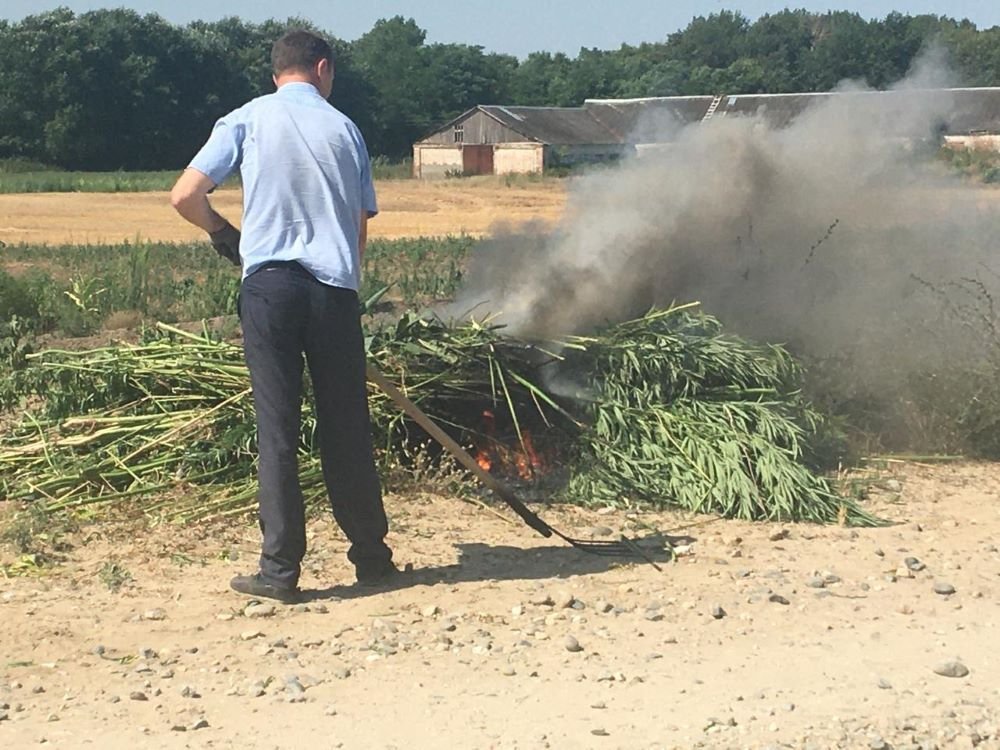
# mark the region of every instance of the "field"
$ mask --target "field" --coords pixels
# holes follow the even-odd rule
[[[458,181],[428,182],[409,180],[379,182],[377,188],[381,212],[369,225],[372,238],[429,237],[456,234],[481,236],[499,224],[518,225],[532,220],[548,224],[559,218],[566,202],[566,181],[519,178],[469,178]],[[200,232],[176,216],[163,192],[141,193],[57,193],[0,195],[0,241],[6,245],[108,243],[145,241],[164,242],[187,242],[202,239]],[[238,189],[219,190],[214,199],[220,212],[238,219],[241,197]]]
[[[233,314],[239,277],[206,246],[203,234],[176,216],[164,192],[0,194],[0,270],[14,276],[34,303],[28,316],[42,319],[41,331],[71,336],[92,335],[102,328],[114,330],[158,320],[182,322]],[[380,214],[370,222],[370,250],[365,263],[363,296],[393,282],[388,300],[419,307],[454,291],[463,255],[476,239],[504,225],[550,225],[560,218],[566,203],[566,180],[476,178],[436,183],[394,179],[378,183]],[[241,196],[238,188],[220,190],[213,200],[221,212],[238,220]],[[73,304],[65,294],[68,290],[81,302]]]
[[[0,499],[0,739],[2,746],[286,748],[318,743],[346,748],[733,748],[946,748],[997,747],[1000,740],[998,631],[1000,472],[994,464],[873,459],[843,477],[890,526],[876,528],[733,522],[706,516],[630,508],[545,506],[541,514],[572,536],[601,539],[656,530],[668,536],[679,555],[662,569],[587,556],[537,536],[473,492],[455,492],[455,476],[437,469],[398,485],[387,501],[397,561],[415,567],[406,584],[375,594],[352,587],[344,540],[326,513],[316,512],[310,523],[305,579],[310,601],[298,607],[252,607],[227,589],[228,577],[254,569],[259,535],[252,517],[186,526],[123,511],[91,516],[42,516]],[[46,324],[45,343],[84,346],[135,333],[101,331],[161,318],[186,323],[213,316],[222,336],[234,333],[235,274],[171,211],[164,193],[0,195],[0,265]],[[506,225],[554,223],[566,209],[570,181],[473,179],[436,183],[380,182],[381,215],[372,222],[367,292],[392,281],[388,308],[418,307],[452,294],[476,239]],[[223,211],[235,217],[240,193],[229,188],[216,196]],[[1000,206],[1000,191],[983,190],[972,198],[983,205]],[[5,363],[18,354],[1,348]]]

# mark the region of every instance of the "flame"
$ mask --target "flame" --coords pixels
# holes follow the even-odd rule
[[[520,438],[512,445],[508,445],[496,436],[496,424],[494,412],[486,409],[482,414],[482,438],[476,446],[475,458],[479,466],[485,471],[496,471],[517,476],[525,480],[531,480],[547,470],[547,463],[535,447],[530,432],[522,430]]]
[[[516,451],[515,462],[518,474],[523,479],[532,479],[537,473],[541,473],[544,469],[544,462],[534,447],[531,435],[526,429],[522,434],[520,449]]]
[[[486,438],[478,448],[476,458],[477,462],[482,469],[487,472],[491,470],[494,463],[490,452],[489,444],[493,442],[493,438],[495,434],[495,414],[489,409],[483,411],[481,416],[483,425],[483,431],[486,436]]]

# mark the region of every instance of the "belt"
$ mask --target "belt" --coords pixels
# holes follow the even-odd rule
[[[314,280],[316,278],[306,268],[296,261],[285,261],[276,260],[270,261],[263,264],[254,271],[255,274],[261,271],[268,270],[282,269],[290,271],[299,275],[302,275]]]

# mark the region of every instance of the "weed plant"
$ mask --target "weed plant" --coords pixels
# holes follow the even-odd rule
[[[461,236],[455,237],[404,239],[389,241],[372,241],[365,253],[361,297],[367,299],[379,289],[389,285],[394,291],[389,295],[409,308],[418,307],[449,298],[457,291],[462,278],[465,259],[478,242],[474,238]]]
[[[179,170],[85,172],[67,171],[37,162],[18,159],[0,160],[0,193],[40,193],[83,192],[106,193],[167,191],[172,187],[179,174]],[[390,180],[411,179],[413,175],[412,158],[396,161],[383,157],[375,157],[372,161],[372,173],[375,180]],[[235,176],[224,183],[223,188],[239,187],[239,177]]]
[[[105,193],[163,191],[169,190],[177,179],[180,170],[84,172],[62,170],[57,167],[30,160],[12,158],[0,160],[0,193],[85,192]],[[238,175],[223,183],[226,188],[240,185]]]
[[[499,437],[475,422],[487,409],[513,440],[525,447],[530,426],[540,450],[557,447],[574,471],[564,496],[580,504],[640,503],[748,519],[878,522],[850,499],[841,497],[805,464],[806,448],[822,420],[801,397],[799,369],[785,351],[723,335],[716,321],[676,307],[611,327],[592,337],[536,344],[504,338],[489,324],[472,322],[455,327],[410,315],[378,328],[369,339],[369,360],[403,386],[412,400],[465,444]],[[115,346],[81,352],[50,352],[34,357],[21,382],[24,395],[45,398],[0,441],[0,490],[12,498],[40,502],[50,511],[145,498],[144,511],[184,519],[241,513],[253,506],[257,489],[253,481],[254,433],[249,381],[239,346],[161,326],[165,337],[139,345]],[[370,393],[374,437],[386,477],[395,464],[416,467],[409,449],[428,440],[381,391]],[[303,401],[299,480],[307,499],[322,495],[322,476],[314,448],[315,420],[310,399]],[[548,380],[579,382],[586,396],[570,399],[543,386]]]
[[[26,298],[31,301],[31,309],[23,309],[19,316],[31,322],[36,331],[72,337],[92,334],[100,328],[110,314],[121,311],[134,311],[146,318],[169,321],[191,320],[234,312],[239,276],[204,243],[175,244],[37,246],[24,245],[5,249],[2,257],[6,263],[27,269],[15,277],[6,271],[0,278],[0,312]]]
[[[371,160],[372,174],[374,180],[388,180],[413,179],[413,166],[412,159],[408,158],[397,161],[392,160],[384,156],[376,156]]]
[[[59,171],[57,167],[45,164],[34,160],[17,157],[11,158],[0,158],[0,175],[16,174]]]
[[[117,561],[106,561],[98,572],[98,579],[113,593],[117,593],[124,587],[132,583],[134,579],[130,571]]]
[[[959,148],[942,148],[939,154],[939,159],[952,169],[969,178],[976,179],[988,184],[995,183],[1000,183],[1000,152],[992,150]]]
[[[14,317],[36,333],[54,333],[69,337],[89,335],[114,321],[182,322],[235,314],[240,280],[239,272],[217,256],[205,242],[180,244],[146,243],[116,245],[15,246],[3,249],[0,262],[19,271],[16,276],[0,267],[0,325]],[[477,241],[466,237],[370,242],[365,256],[362,295],[366,298],[385,285],[392,288],[391,298],[409,307],[420,307],[453,294],[461,279],[464,260]]]
[[[924,284],[927,290],[936,296],[943,310],[952,342],[965,344],[956,351],[950,366],[928,374],[919,380],[918,398],[914,399],[920,413],[929,415],[941,436],[949,438],[951,443],[942,446],[968,455],[995,460],[1000,459],[1000,309],[997,305],[998,298],[994,291],[1000,276],[987,269],[975,277],[959,279],[943,285]]]
[[[133,192],[165,191],[170,189],[178,177],[177,171],[127,172],[70,172],[51,170],[44,171],[0,172],[0,193],[35,193],[80,192],[110,193]]]

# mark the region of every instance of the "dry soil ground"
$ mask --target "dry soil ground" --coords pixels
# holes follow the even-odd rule
[[[552,222],[561,215],[566,199],[566,180],[514,180],[509,184],[501,178],[472,178],[459,181],[427,182],[412,180],[379,182],[377,188],[381,213],[370,224],[371,237],[390,238],[460,234],[482,235],[499,223],[517,224],[529,221]],[[55,194],[0,194],[0,242],[11,244],[115,243],[140,239],[159,241],[203,240],[203,234],[179,218],[170,206],[166,193],[122,193],[116,194],[59,193]],[[223,214],[238,222],[242,193],[235,189],[219,191],[212,201]]]
[[[254,568],[258,535],[248,523],[197,529],[88,526],[73,536],[68,561],[48,576],[0,579],[0,747],[135,748],[666,748],[681,747],[942,748],[997,747],[1000,742],[1000,651],[998,645],[1000,474],[995,466],[965,465],[940,468],[908,465],[876,492],[872,506],[895,524],[877,529],[734,523],[669,515],[549,509],[544,515],[578,536],[632,533],[638,522],[686,539],[684,553],[660,572],[645,564],[614,564],[550,542],[457,499],[412,496],[388,498],[397,558],[415,565],[410,586],[371,594],[351,586],[343,541],[325,517],[311,522],[306,605],[255,607],[226,588],[229,576]],[[114,594],[98,574],[110,562],[117,562],[132,578]]]

